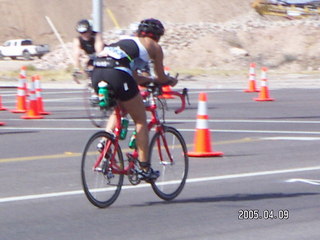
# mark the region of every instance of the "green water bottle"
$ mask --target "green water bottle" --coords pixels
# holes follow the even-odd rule
[[[99,99],[99,105],[100,107],[104,107],[104,108],[109,106],[109,100],[108,102],[109,96],[108,83],[107,83],[103,81],[100,81],[98,85],[99,89],[98,93]]]
[[[120,139],[123,140],[126,138],[128,128],[129,122],[129,120],[127,118],[123,117],[121,119],[121,126]]]
[[[136,147],[136,131],[134,131],[130,139],[129,146],[130,149],[135,149]]]

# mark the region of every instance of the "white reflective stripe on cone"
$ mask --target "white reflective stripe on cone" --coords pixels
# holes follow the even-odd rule
[[[196,124],[196,129],[208,129],[208,119],[197,119]]]
[[[197,115],[207,115],[207,109],[206,102],[202,101],[199,101],[198,104],[198,108]]]

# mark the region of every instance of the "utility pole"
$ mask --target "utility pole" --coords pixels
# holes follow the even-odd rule
[[[92,0],[92,7],[93,25],[93,30],[97,32],[103,32],[103,0]]]

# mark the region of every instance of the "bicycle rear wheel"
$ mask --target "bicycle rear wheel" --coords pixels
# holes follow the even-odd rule
[[[151,141],[149,149],[149,157],[151,161],[153,169],[160,171],[160,176],[155,182],[151,182],[154,192],[161,198],[165,200],[171,200],[178,196],[182,190],[185,184],[187,178],[189,165],[189,161],[187,153],[187,149],[186,144],[181,134],[174,127],[163,126],[164,131],[163,134],[159,132],[155,133]],[[165,145],[164,139],[167,143]]]
[[[89,83],[84,90],[84,103],[86,112],[89,118],[93,125],[99,128],[103,127],[106,119],[108,115],[108,111],[105,109],[101,109],[99,105],[99,101],[92,87],[91,88],[91,83]]]
[[[92,204],[100,208],[104,208],[109,206],[116,200],[120,193],[124,178],[123,174],[115,173],[115,170],[123,170],[124,166],[122,152],[120,146],[117,147],[112,135],[106,132],[101,131],[96,133],[90,138],[85,147],[82,158],[81,170],[82,184],[85,195]],[[110,165],[110,160],[114,154],[114,164]],[[100,146],[102,142],[104,142],[101,148]]]

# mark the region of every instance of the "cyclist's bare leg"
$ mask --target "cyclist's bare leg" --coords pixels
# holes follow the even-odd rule
[[[114,110],[111,115],[110,115],[108,120],[106,124],[106,129],[105,127],[106,132],[108,132],[112,133],[115,127],[116,121],[116,115]]]
[[[116,126],[117,116],[116,117],[116,113],[114,110],[109,117],[107,122],[106,125],[105,131],[108,132],[112,133],[114,130]],[[124,109],[122,109],[123,113],[123,116],[126,116],[127,115],[127,111],[124,111]]]
[[[142,162],[147,163],[148,159],[148,145],[149,143],[148,134],[147,119],[145,109],[142,98],[140,94],[139,94],[130,100],[123,102],[121,102],[121,104],[129,114],[133,120],[134,121],[137,134],[136,135],[136,140],[137,148],[139,156],[139,161]],[[148,170],[147,166],[146,168],[141,168],[144,170]]]

